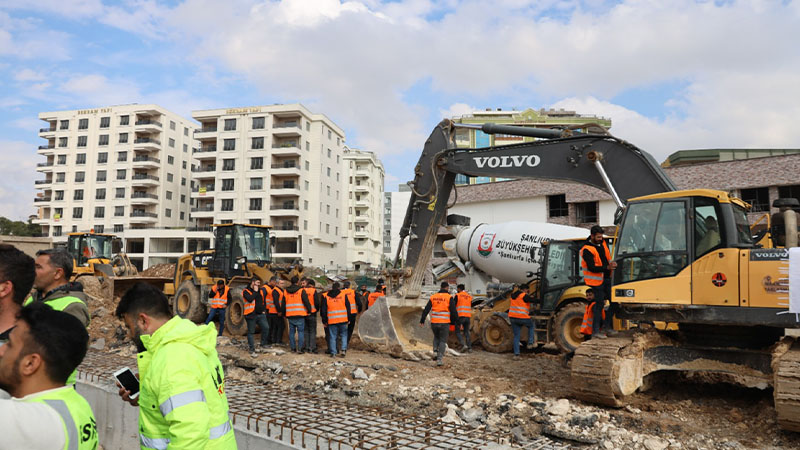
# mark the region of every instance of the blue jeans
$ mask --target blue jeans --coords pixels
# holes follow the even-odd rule
[[[337,347],[337,339],[341,340],[341,344],[340,351],[347,351],[347,323],[339,323],[337,324],[329,324],[328,327],[329,333],[329,337],[328,344],[330,353],[334,355],[338,354]]]
[[[268,342],[269,328],[265,314],[255,314],[255,313],[245,317],[247,324],[247,337],[249,348],[251,352],[255,350],[254,340],[254,336],[256,324],[261,328],[260,339],[260,346],[266,346]]]
[[[527,327],[528,331],[527,343],[532,346],[534,342],[533,323],[532,319],[509,318],[513,332],[513,350],[515,355],[520,355],[520,347],[521,327]]]
[[[204,324],[208,324],[217,317],[217,319],[220,325],[218,333],[218,336],[222,335],[224,330],[226,313],[226,308],[211,308],[208,316]]]
[[[295,350],[302,351],[304,347],[304,334],[305,316],[294,316],[287,318],[289,323],[289,338],[290,348],[293,352]],[[295,331],[297,331],[297,338],[295,338]]]

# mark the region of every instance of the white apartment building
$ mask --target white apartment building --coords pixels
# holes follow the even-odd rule
[[[192,122],[156,105],[132,104],[91,109],[48,112],[39,113],[39,118],[47,123],[47,127],[40,129],[39,136],[47,140],[47,144],[39,146],[38,153],[47,159],[36,168],[45,177],[34,182],[41,191],[34,200],[40,214],[34,222],[42,226],[42,233],[57,242],[65,240],[69,231],[119,232],[133,228],[184,227],[189,218],[190,170],[195,126]]]
[[[376,155],[372,152],[349,148],[345,148],[343,156],[347,173],[348,190],[347,203],[347,227],[346,239],[348,268],[359,270],[369,267],[376,268],[381,267],[382,257],[382,211],[384,180],[384,169]]]
[[[399,231],[402,227],[409,202],[411,198],[411,188],[407,185],[403,184],[398,186],[398,192],[384,192],[384,224],[383,247],[384,256],[390,263],[394,263],[400,243]],[[405,251],[400,256],[405,259]]]
[[[200,228],[216,223],[238,222],[271,225],[276,241],[272,258],[279,262],[299,261],[306,265],[334,267],[346,259],[346,220],[344,207],[347,196],[343,155],[345,132],[325,115],[313,113],[300,104],[289,104],[194,111],[191,116],[201,124],[195,135],[200,144],[193,155],[195,159],[192,176],[192,222]]]

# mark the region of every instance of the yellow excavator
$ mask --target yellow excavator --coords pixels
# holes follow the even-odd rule
[[[794,211],[786,210],[784,248],[775,248],[778,236],[771,237],[773,244],[758,246],[747,221],[748,204],[721,191],[702,189],[679,191],[651,155],[623,140],[585,126],[582,130],[541,129],[493,124],[465,125],[443,120],[433,131],[424,146],[411,186],[412,193],[400,237],[408,240],[405,266],[394,271],[400,289],[377,301],[359,320],[360,339],[378,350],[401,352],[427,347],[429,336],[406,331],[419,329],[413,319],[427,300],[420,290],[440,225],[444,222],[456,174],[569,181],[590,185],[608,192],[618,206],[615,220],[619,228],[613,257],[619,266],[612,274],[612,300],[617,306],[616,317],[635,322],[665,322],[677,325],[678,330],[632,329],[606,339],[594,339],[579,346],[572,362],[573,395],[582,400],[614,406],[624,405],[627,396],[650,385],[648,375],[665,371],[710,375],[705,377],[752,387],[772,387],[780,427],[800,432],[800,343],[785,335],[786,328],[800,328],[800,311],[789,311],[789,247],[797,246],[797,222]],[[453,137],[458,126],[479,128],[485,133],[534,137],[540,140],[513,145],[472,149],[457,148]]]
[[[164,285],[164,292],[171,298],[174,314],[200,323],[206,319],[209,307],[208,296],[211,288],[221,279],[231,290],[226,312],[225,327],[232,335],[242,335],[246,333],[246,322],[244,318],[244,304],[241,293],[255,275],[265,282],[273,276],[278,276],[283,279],[289,279],[294,276],[302,277],[303,269],[302,265],[278,265],[272,263],[271,251],[270,226],[247,224],[214,224],[214,248],[187,254],[179,257],[172,282]]]
[[[137,281],[142,280],[138,275],[138,270],[123,251],[122,240],[117,236],[112,234],[96,233],[92,230],[88,232],[74,232],[68,234],[67,245],[66,249],[73,259],[73,273],[70,281],[80,283],[87,293],[95,294],[102,290],[104,296],[118,296]]]

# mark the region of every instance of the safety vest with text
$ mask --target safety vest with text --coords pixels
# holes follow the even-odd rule
[[[582,323],[580,330],[580,333],[588,336],[592,335],[593,321],[593,310],[595,303],[594,301],[587,305],[586,307]],[[605,319],[606,315],[605,308],[602,313],[602,318]]]
[[[317,311],[315,303],[315,297],[316,289],[313,287],[302,288],[302,290],[305,291],[308,297],[311,308],[310,314],[316,314]]]
[[[510,306],[508,313],[509,318],[530,319],[530,307],[528,303],[524,301],[525,293],[520,291],[516,296],[511,298]]]
[[[350,314],[357,314],[358,310],[355,298],[355,290],[348,288],[341,290],[342,295],[344,295],[347,300],[349,304]]]
[[[96,449],[98,445],[97,427],[93,412],[88,402],[71,386],[64,387],[50,390],[25,398],[25,402],[46,404],[56,411],[62,420],[65,441],[64,450],[73,450]]]
[[[278,308],[279,305],[275,303],[274,298],[274,292],[277,291],[279,295],[278,300],[281,304],[285,302],[285,292],[280,287],[276,286],[272,288],[272,293],[271,297],[272,301],[272,306],[270,307],[268,312],[271,314],[279,314],[280,312]]]
[[[457,309],[458,317],[464,317],[471,318],[471,308],[472,296],[465,291],[461,291],[456,294],[457,300]]]
[[[440,324],[450,324],[450,315],[449,306],[451,298],[450,294],[445,292],[438,292],[440,293],[433,294],[430,299],[432,305],[431,312],[431,323]]]
[[[255,294],[261,294],[260,290],[257,292],[252,291],[249,287],[242,290],[242,297],[244,301],[244,316],[251,314],[255,311],[255,300],[251,301],[247,301],[245,295],[246,294],[249,296]]]
[[[373,292],[369,294],[368,299],[368,307],[372,307],[375,302],[379,297],[384,296],[385,296],[385,294],[381,292]]]
[[[332,298],[327,295],[325,296],[327,304],[327,320],[329,325],[348,322],[347,313],[347,301],[345,296],[341,291],[337,296]]]
[[[308,312],[305,307],[302,301],[302,289],[299,289],[293,293],[288,291],[284,291],[285,303],[285,313],[286,317],[308,316]]]
[[[267,308],[268,313],[273,314],[277,311],[274,304],[273,292],[273,288],[267,285],[261,287],[262,294],[264,298],[265,304],[266,310]]]
[[[225,308],[228,300],[229,290],[229,286],[224,286],[224,287],[221,293],[215,284],[215,286],[211,288],[213,295],[211,301],[211,307],[216,309]]]
[[[598,272],[592,272],[590,271],[586,262],[583,258],[583,251],[587,250],[594,256],[594,265],[599,267],[602,266],[602,261],[599,253],[596,247],[592,245],[586,244],[581,249],[580,255],[582,272],[585,284],[589,286],[600,286],[603,284],[604,274],[602,271]],[[607,245],[605,241],[603,241],[602,245],[606,257],[606,261],[611,261],[611,256]]]

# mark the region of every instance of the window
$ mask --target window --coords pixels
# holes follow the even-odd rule
[[[73,200],[83,200],[83,191],[82,189],[78,189],[74,191]]]
[[[225,119],[224,122],[224,131],[235,131],[236,129],[236,119]]]
[[[61,120],[60,123],[59,129],[62,130],[68,130],[69,128],[69,120]]]
[[[120,126],[124,126],[129,125],[129,115],[122,115],[124,116],[120,116]]]
[[[128,141],[128,133],[120,133],[119,136],[119,143],[127,143]]]
[[[80,165],[84,165],[86,162],[86,155],[85,153],[81,153],[76,155],[76,164]]]
[[[187,163],[186,161],[182,161],[182,169],[187,169]]]
[[[179,220],[183,221],[185,217],[185,213],[182,211],[181,211],[179,216],[180,216]]]
[[[326,205],[326,214],[330,215],[330,205]]]
[[[310,170],[310,165],[309,161],[306,161],[305,164],[305,170]]]
[[[99,153],[98,154],[98,162],[99,164],[103,164],[107,163],[108,159],[108,153],[106,152],[101,152]]]
[[[261,190],[263,187],[263,179],[259,177],[260,178],[251,178],[250,181],[250,190]]]
[[[170,121],[170,128],[171,130],[175,130],[176,128],[176,123],[174,121]]]
[[[76,207],[74,208],[73,209],[73,213],[72,215],[73,219],[81,219],[82,217],[83,208],[81,207]]]
[[[331,149],[328,148],[327,151],[327,157],[330,158],[331,158],[332,152],[331,153]]]
[[[62,234],[62,226],[54,226],[53,229],[53,236],[56,237],[61,236]]]
[[[337,144],[337,146],[340,145],[340,138],[338,137],[336,138]]]
[[[694,222],[696,248],[695,255],[699,257],[720,246],[721,240],[717,209],[715,208],[716,202],[707,198],[698,197],[695,201],[695,224]]]
[[[62,190],[56,190],[55,193],[55,200],[63,200],[64,198],[64,191]]]
[[[224,191],[234,191],[235,181],[234,179],[223,179],[222,182],[222,186],[221,190]]]
[[[304,228],[303,226],[304,231],[307,231],[308,229],[308,221],[306,220],[304,220]]]
[[[249,219],[249,224],[254,225],[261,225],[262,222],[261,219]]]
[[[560,194],[558,195],[552,195],[547,197],[548,205],[549,217],[563,217],[568,216],[568,207],[565,194]]]
[[[124,206],[115,206],[114,215],[116,217],[123,217],[124,215]]]
[[[68,138],[66,137],[61,137],[59,138],[58,147],[61,147],[59,148],[67,147],[68,143]]]
[[[254,149],[263,149],[264,147],[264,138],[262,137],[253,137],[252,140],[251,148]]]
[[[124,231],[124,225],[122,224],[115,224],[113,228],[113,231],[116,233],[120,233]]]
[[[760,187],[762,188],[741,189],[741,199],[753,206],[750,212],[768,212],[770,207],[769,198],[769,189],[766,187]]]
[[[180,202],[182,203],[185,203],[186,198],[185,194],[181,194],[180,198]]]
[[[99,182],[105,182],[107,179],[107,174],[106,170],[98,170],[96,176],[96,181]]]
[[[167,182],[173,182],[174,179],[174,175],[172,173],[168,173],[167,176]]]
[[[221,211],[233,211],[234,201],[233,199],[225,199],[221,200]]]
[[[330,196],[330,187],[328,184],[326,187],[327,191],[327,195]]]
[[[174,138],[169,138],[168,143],[169,147],[174,148],[175,146],[175,142]]]
[[[304,187],[307,192],[309,189],[309,181],[305,180],[307,181],[304,181]]]
[[[235,159],[224,159],[223,161],[223,165],[222,170],[225,171],[230,171],[235,170]]]
[[[104,188],[98,188],[96,191],[96,197],[94,197],[98,200],[105,200],[106,196],[106,189]]]
[[[224,139],[223,142],[223,150],[226,151],[230,151],[235,150],[235,139]]]
[[[173,195],[172,191],[166,191],[166,199],[168,200],[172,200],[172,195]]]
[[[170,208],[166,208],[165,211],[165,216],[167,217],[171,217],[171,210]]]
[[[77,146],[80,147],[86,147],[87,145],[88,137],[86,136],[79,136]]]
[[[327,178],[328,177],[332,176],[331,175],[331,170],[329,166],[326,171]]]
[[[121,152],[118,152],[118,157],[117,161],[120,162],[126,162],[127,160],[127,152],[123,152],[125,151]]]
[[[174,157],[168,155],[167,160],[168,164],[173,165],[174,163]]]
[[[251,165],[250,169],[252,170],[256,170],[263,169],[263,158],[261,157],[253,157],[255,158],[251,158]]]
[[[56,182],[60,183],[64,183],[65,181],[65,173],[61,172],[56,174]]]
[[[184,127],[184,136],[188,136],[189,135],[189,131],[188,127]]]
[[[306,131],[310,131],[310,122],[306,122]]]
[[[100,121],[100,127],[101,129],[105,128],[109,128],[110,124],[110,117],[102,117]]]
[[[119,180],[125,180],[126,178],[126,169],[118,169],[116,179]]]
[[[84,130],[88,129],[88,118],[83,118],[85,119],[79,119],[79,124],[78,129],[80,130]]]
[[[115,191],[115,197],[116,199],[120,199],[125,198],[125,188],[116,188]]]
[[[58,155],[57,159],[57,163],[58,165],[62,165],[66,164],[67,159],[67,155]]]
[[[329,224],[325,224],[326,233],[330,233],[330,226]]]
[[[265,117],[254,117],[252,120],[252,129],[264,129],[265,127]]]
[[[79,171],[75,173],[75,182],[84,182],[85,180],[85,172],[81,171]]]
[[[308,210],[308,201],[306,200],[304,200],[304,210]]]
[[[306,151],[310,151],[310,144],[307,140],[305,143],[305,147]]]
[[[577,223],[582,224],[597,223],[598,219],[597,214],[597,202],[586,202],[582,203],[576,203],[575,205],[576,209]]]
[[[254,211],[260,211],[262,208],[262,199],[260,198],[253,198],[249,199],[250,204],[249,206],[249,210]]]
[[[328,139],[330,140],[332,138],[332,134],[331,130],[329,130],[327,131]]]
[[[187,144],[183,144],[182,147],[182,151],[185,153],[189,152],[188,151],[188,146]]]
[[[181,177],[181,186],[186,186],[186,179],[185,177]]]
[[[102,206],[96,206],[95,209],[94,217],[97,218],[103,218],[104,216],[105,208]]]

